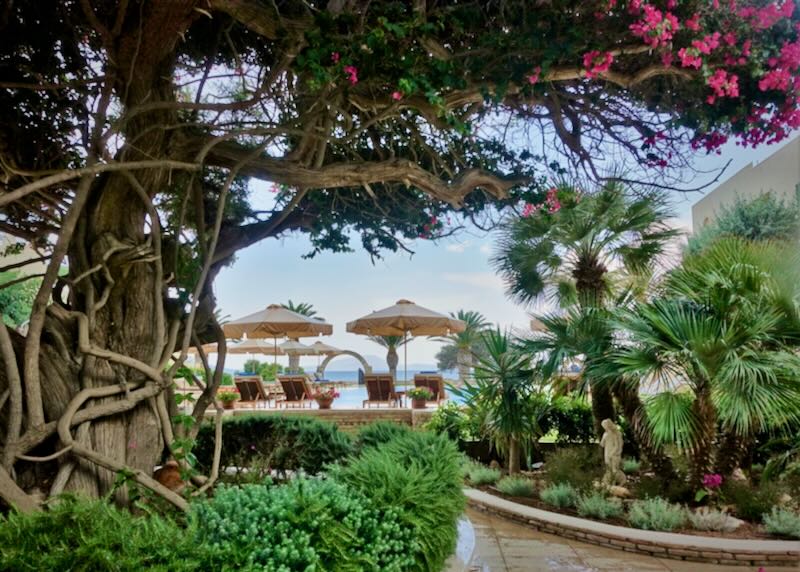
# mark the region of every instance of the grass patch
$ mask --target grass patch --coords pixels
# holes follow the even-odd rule
[[[500,479],[502,475],[501,470],[488,467],[475,462],[468,470],[467,477],[470,483],[475,486],[492,485],[496,484]]]
[[[507,495],[521,497],[532,497],[535,492],[535,486],[533,481],[527,478],[516,476],[510,476],[501,479],[497,484],[497,489],[501,492]]]
[[[623,515],[623,509],[621,501],[615,498],[608,498],[599,492],[594,492],[587,495],[582,495],[577,499],[576,506],[578,513],[582,516],[591,517],[601,519],[615,518]]]
[[[575,506],[578,496],[578,492],[573,486],[568,483],[559,483],[547,487],[540,492],[540,499],[547,504],[560,508],[572,507]]]

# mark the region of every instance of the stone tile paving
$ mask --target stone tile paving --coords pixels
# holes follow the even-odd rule
[[[759,568],[715,565],[663,559],[642,555],[631,554],[616,550],[565,539],[533,530],[504,519],[468,509],[468,516],[474,525],[476,538],[476,548],[471,570],[477,572],[665,572],[757,572]],[[797,567],[765,567],[766,572],[799,572]]]

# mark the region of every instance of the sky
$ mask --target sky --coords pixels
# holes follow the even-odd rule
[[[435,242],[420,240],[408,245],[416,253],[386,253],[384,259],[373,262],[365,251],[357,249],[354,253],[323,253],[310,260],[300,258],[311,249],[305,235],[296,233],[277,239],[268,239],[239,252],[235,263],[221,272],[216,281],[215,289],[221,313],[235,319],[264,308],[270,304],[289,301],[311,303],[321,317],[334,326],[333,335],[323,338],[326,343],[366,355],[383,357],[385,351],[365,337],[346,333],[345,323],[390,305],[403,298],[438,312],[447,313],[463,309],[481,312],[487,319],[503,328],[527,329],[529,322],[528,314],[537,308],[518,305],[507,299],[502,281],[494,272],[489,262],[494,246],[494,236],[475,229],[466,229],[456,236]],[[701,170],[712,173],[697,176],[696,183],[704,183],[714,178],[722,166],[732,161],[718,182],[724,181],[751,162],[762,160],[782,146],[776,145],[755,150],[744,150],[731,144],[723,148],[722,154],[703,158],[698,164]],[[713,185],[703,192],[671,194],[675,215],[674,224],[688,232],[691,227],[691,206],[717,185]],[[408,345],[408,363],[427,368],[436,365],[435,355],[442,343],[419,337]],[[226,367],[240,369],[246,356],[228,356]],[[346,369],[350,360],[343,357],[332,361],[328,370]],[[254,199],[267,192],[266,185],[253,184]],[[317,358],[303,358],[300,364],[308,369],[317,364]]]

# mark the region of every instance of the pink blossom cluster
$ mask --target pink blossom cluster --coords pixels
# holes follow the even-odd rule
[[[356,67],[351,65],[346,65],[348,66],[344,66],[343,70],[347,78],[351,85],[354,85],[358,83],[358,71]]]
[[[718,488],[722,485],[723,479],[722,475],[718,474],[705,474],[703,478],[703,487],[710,489],[714,489]]]
[[[537,65],[534,69],[532,74],[527,77],[529,84],[534,85],[540,81],[541,67]]]
[[[679,27],[679,22],[677,17],[670,12],[664,13],[650,4],[645,4],[642,9],[644,13],[642,19],[630,25],[629,28],[635,36],[641,37],[645,44],[655,48],[660,46],[669,44],[672,40],[674,33],[678,31]]]
[[[781,20],[791,18],[794,11],[794,0],[784,0],[781,2],[772,2],[763,7],[745,7],[738,10],[737,15],[747,20],[757,29],[766,29],[771,27]]]
[[[721,154],[720,148],[728,141],[728,136],[718,131],[712,131],[707,133],[700,133],[694,137],[691,143],[691,147],[696,150],[697,149],[704,148],[708,153],[715,152]]]
[[[544,203],[534,205],[530,203],[526,203],[523,208],[521,216],[525,218],[529,217],[546,207],[548,213],[552,214],[558,212],[561,208],[561,204],[558,198],[558,189],[554,187],[548,190]]]
[[[708,96],[707,101],[710,104],[715,103],[717,97],[738,97],[739,93],[738,76],[723,69],[719,69],[707,79],[707,84],[713,90],[713,94]]]
[[[586,77],[592,79],[600,74],[609,70],[614,58],[613,54],[609,52],[601,52],[597,50],[593,50],[583,55],[583,64],[586,71]]]

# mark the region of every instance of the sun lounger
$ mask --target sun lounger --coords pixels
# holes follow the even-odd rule
[[[265,407],[269,407],[269,403],[272,398],[271,394],[266,389],[259,375],[254,375],[250,376],[235,376],[234,381],[240,395],[240,401],[243,403],[251,403],[254,408],[258,408],[259,404],[263,403]]]
[[[448,399],[443,378],[440,374],[416,374],[414,377],[414,383],[415,387],[424,387],[430,390],[433,395],[432,399],[430,401],[440,404]]]
[[[385,405],[392,407],[400,407],[401,399],[404,393],[396,391],[394,385],[394,377],[390,374],[366,374],[364,378],[368,398],[363,401],[362,407],[367,407]]]
[[[285,395],[285,399],[280,403],[285,407],[311,407],[314,400],[312,396],[313,391],[306,375],[282,375],[277,377]]]

